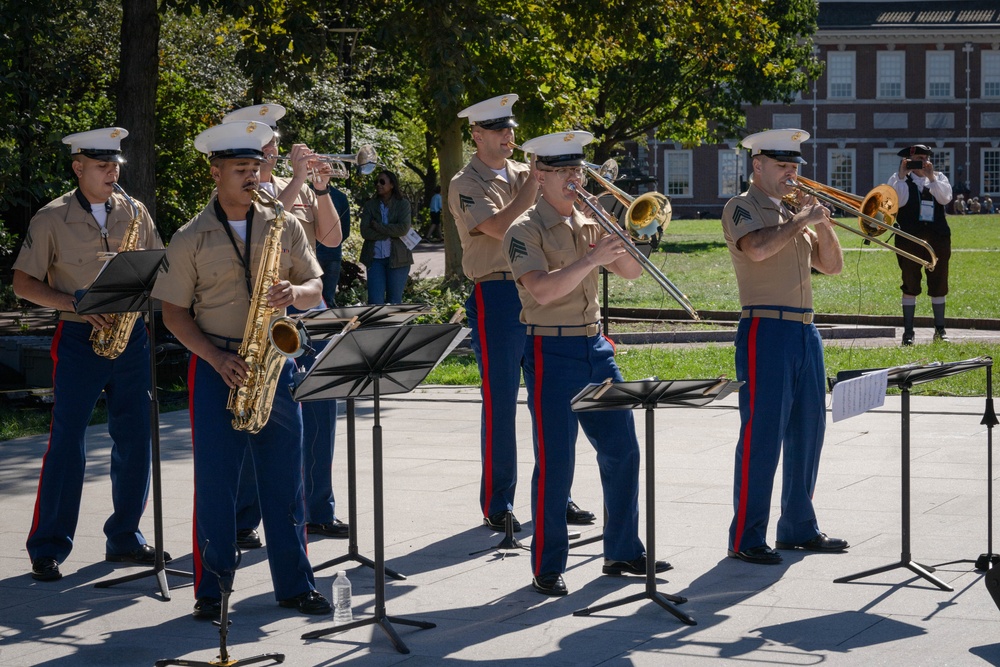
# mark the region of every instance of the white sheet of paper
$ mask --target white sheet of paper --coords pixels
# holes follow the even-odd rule
[[[408,249],[413,250],[422,240],[422,238],[412,227],[401,239],[407,247]]]
[[[887,386],[888,369],[870,372],[852,379],[839,382],[833,386],[832,422],[835,422],[861,414],[873,408],[880,407],[884,404]]]

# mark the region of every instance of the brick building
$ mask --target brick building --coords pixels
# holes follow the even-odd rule
[[[825,63],[824,73],[793,104],[768,103],[746,108],[748,133],[791,126],[809,131],[812,139],[803,147],[809,164],[799,170],[803,175],[842,190],[862,195],[888,178],[898,166],[897,150],[912,143],[925,143],[935,150],[935,168],[947,175],[956,190],[969,196],[1000,195],[1000,3],[996,0],[843,0],[821,1],[815,43],[817,56]],[[651,142],[647,148],[633,148],[649,185],[671,197],[675,218],[719,217],[726,200],[738,193],[750,167],[746,151],[736,152],[737,137],[722,144],[705,145],[689,150],[669,142]]]

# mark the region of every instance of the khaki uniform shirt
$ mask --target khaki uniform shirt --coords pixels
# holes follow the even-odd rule
[[[724,208],[722,224],[738,283],[741,306],[769,305],[808,309],[813,307],[811,283],[811,258],[813,246],[812,236],[805,230],[773,256],[761,261],[752,261],[735,245],[742,237],[753,231],[786,223],[793,215],[783,204],[778,204],[752,184],[748,191],[731,199]]]
[[[221,221],[216,217],[213,198],[202,212],[174,233],[166,252],[166,259],[153,290],[153,297],[181,307],[193,307],[195,323],[205,333],[238,340],[242,339],[250,306],[250,298],[243,266]],[[309,245],[302,227],[294,216],[286,216],[286,223],[281,235],[281,253],[279,278],[297,285],[322,275],[322,271]],[[275,217],[273,208],[255,204],[251,234],[251,287],[255,285],[265,238]],[[244,243],[234,234],[241,256],[245,249]]]
[[[472,281],[494,272],[509,271],[507,261],[501,249],[501,241],[477,230],[478,225],[494,215],[511,202],[530,175],[530,165],[507,160],[506,165],[509,182],[504,181],[475,154],[465,168],[452,178],[449,188],[449,208],[454,217],[463,248],[463,270]]]
[[[316,212],[318,208],[318,196],[307,183],[300,188],[298,196],[289,211],[297,217],[306,235],[309,245],[314,248],[316,243]],[[292,179],[277,177],[272,174],[271,180],[275,188],[275,197],[280,196],[287,188]]]
[[[88,288],[97,276],[106,260],[99,258],[98,253],[117,252],[132,218],[132,209],[124,197],[116,192],[110,197],[111,209],[106,220],[106,238],[90,209],[84,209],[73,190],[40,209],[31,220],[20,251],[13,267],[41,281],[45,281],[52,289],[72,295],[78,290]],[[139,211],[139,238],[136,250],[164,248],[148,210],[141,202],[135,201]],[[80,322],[84,322],[83,318],[71,312],[62,311],[59,319]]]
[[[548,272],[567,266],[584,256],[605,233],[600,226],[575,209],[568,219],[559,214],[543,197],[508,229],[503,241],[504,255],[514,276],[522,305],[520,321],[529,325],[554,326],[576,326],[596,323],[601,315],[598,294],[598,270],[594,270],[568,294],[543,306],[537,303],[520,281],[521,277],[529,272],[538,270]]]

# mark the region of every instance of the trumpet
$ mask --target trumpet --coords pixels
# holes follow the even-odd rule
[[[874,243],[924,267],[929,271],[933,271],[937,262],[936,253],[927,241],[894,227],[895,217],[898,210],[898,198],[894,189],[887,185],[881,185],[871,190],[864,198],[797,175],[795,180],[789,179],[785,184],[858,218],[857,228],[831,218],[831,222],[865,239],[865,243]],[[922,247],[929,254],[929,260],[901,249],[876,237],[889,231]],[[798,206],[798,199],[792,194],[782,199],[793,208]]]
[[[330,178],[339,180],[348,178],[351,174],[346,164],[355,164],[360,174],[365,175],[372,173],[377,165],[377,154],[374,148],[369,144],[364,144],[356,154],[313,154],[310,159],[319,163],[330,164],[333,170]],[[264,156],[280,162],[288,162],[291,158],[287,156],[273,155],[275,156]]]

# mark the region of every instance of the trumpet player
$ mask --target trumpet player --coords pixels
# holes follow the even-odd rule
[[[278,121],[286,114],[286,108],[277,104],[261,104],[238,109],[224,116],[223,122],[258,121],[270,127],[273,133],[271,140],[263,147],[264,157],[260,164],[259,186],[281,202],[301,223],[309,248],[315,249],[320,245],[329,248],[339,247],[343,238],[340,218],[333,203],[331,179],[332,169],[329,163],[316,161],[314,152],[304,144],[293,144],[289,159],[293,172],[291,180],[274,175],[279,149]],[[337,401],[312,401],[302,404],[304,486],[306,497],[307,533],[344,538],[348,537],[348,526],[337,518],[332,483],[332,467],[336,429]],[[262,519],[254,465],[245,459],[237,499],[237,543],[242,549],[260,548],[262,543],[257,529]],[[289,312],[302,312],[291,306]]]
[[[899,150],[898,155],[901,159],[898,171],[890,176],[887,182],[897,193],[899,205],[897,219],[900,229],[928,242],[934,250],[937,260],[934,271],[926,271],[927,292],[931,302],[935,328],[933,340],[948,341],[945,325],[945,308],[948,291],[948,272],[951,250],[951,231],[945,215],[945,206],[952,200],[952,187],[946,175],[934,169],[932,149],[921,143]],[[897,261],[902,274],[901,299],[904,327],[901,341],[903,346],[913,345],[916,300],[921,291],[922,265],[897,254]],[[895,246],[919,257],[928,257],[927,251],[916,243],[897,234],[895,238]]]
[[[561,132],[532,139],[524,144],[524,150],[536,154],[533,177],[542,193],[536,205],[509,227],[502,242],[522,305],[520,320],[526,327],[524,373],[532,422],[535,463],[532,479],[532,513],[534,532],[531,547],[532,588],[541,594],[555,596],[568,594],[563,578],[568,554],[568,533],[564,502],[572,484],[578,428],[582,428],[596,450],[607,513],[604,535],[604,574],[615,576],[646,573],[646,554],[638,533],[638,478],[640,454],[632,412],[573,413],[570,400],[588,384],[623,380],[614,358],[614,346],[599,332],[598,270],[599,266],[627,279],[639,278],[643,270],[618,237],[604,232],[602,227],[575,208],[584,172],[583,146],[594,139],[589,132]],[[656,561],[655,572],[670,570],[668,562]]]
[[[52,344],[54,400],[48,447],[42,464],[35,508],[26,545],[35,581],[53,581],[62,578],[59,566],[71,553],[80,506],[86,459],[86,428],[102,391],[106,394],[109,433],[113,442],[110,465],[114,511],[104,525],[106,561],[154,564],[154,550],[146,541],[138,527],[148,494],[151,460],[150,418],[147,396],[151,386],[147,329],[140,319],[134,323],[123,352],[113,359],[98,355],[89,340],[93,331],[111,324],[105,315],[76,315],[77,291],[90,286],[102,267],[101,253],[117,251],[134,215],[124,196],[114,190],[124,161],[120,142],[129,135],[124,128],[110,127],[73,134],[62,139],[70,148],[72,169],[78,187],[47,204],[33,217],[13,268],[13,289],[18,296],[39,305],[59,310],[59,320]],[[138,249],[155,249],[164,247],[146,207],[137,201]]]
[[[314,576],[306,554],[302,469],[302,420],[300,408],[290,394],[293,364],[286,359],[277,379],[269,420],[258,433],[234,429],[227,405],[230,390],[246,383],[252,370],[238,353],[252,308],[261,260],[277,213],[274,207],[253,202],[264,148],[273,133],[267,125],[253,121],[238,121],[209,128],[195,138],[195,148],[208,155],[217,191],[202,211],[174,234],[152,296],[162,300],[164,323],[192,353],[188,377],[194,461],[194,618],[217,620],[221,612],[220,576],[231,575],[237,564],[236,525],[236,499],[243,460],[249,457],[255,468],[274,593],[279,605],[307,614],[330,613],[330,603],[315,590]],[[289,306],[305,309],[320,303],[320,270],[301,225],[288,215],[282,231],[278,280],[266,290],[266,302],[280,314]]]
[[[820,552],[844,551],[848,542],[820,532],[812,502],[825,428],[825,378],[822,341],[814,325],[811,274],[813,268],[825,274],[838,274],[842,268],[842,252],[827,208],[805,196],[801,210],[795,214],[784,205],[783,198],[795,192],[788,182],[796,176],[799,164],[805,164],[800,147],[810,134],[793,128],[754,133],[741,141],[744,148],[751,150],[753,175],[748,191],[731,199],[724,208],[722,225],[736,275],[742,311],[735,342],[737,379],[744,383],[738,392],[741,423],[735,456],[734,513],[729,532],[728,556],[757,564],[779,564],[783,557],[766,542],[773,483],[780,453],[783,457],[782,508],[777,527],[776,549],[801,549]]]
[[[513,509],[517,478],[515,421],[523,358],[524,324],[519,320],[521,305],[502,245],[504,235],[512,222],[534,205],[539,190],[530,165],[511,160],[516,123],[512,107],[519,97],[514,94],[505,94],[479,102],[461,111],[457,116],[468,119],[476,150],[470,162],[452,179],[448,191],[448,202],[463,248],[463,270],[475,284],[465,304],[482,385],[480,504],[484,527],[503,531],[506,512]],[[596,519],[594,513],[581,509],[569,498],[565,508],[567,521],[576,524],[590,524]],[[514,517],[513,531],[520,532],[520,524]]]

